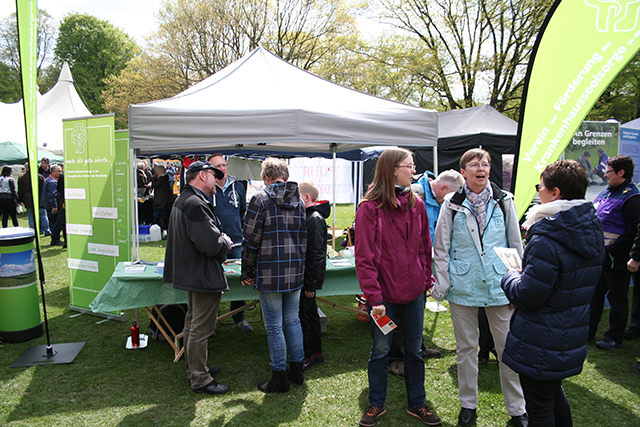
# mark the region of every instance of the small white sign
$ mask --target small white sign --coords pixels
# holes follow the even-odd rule
[[[113,245],[106,245],[102,244],[88,243],[88,253],[91,254],[110,256],[115,257],[119,257],[119,246]]]
[[[86,271],[98,273],[99,271],[99,263],[95,261],[68,258],[68,268],[73,269]]]
[[[93,207],[93,218],[112,219],[117,219],[118,215],[118,209],[116,208],[100,207]]]
[[[66,188],[65,191],[65,199],[70,200],[86,200],[86,189],[84,188]]]
[[[66,226],[67,234],[78,235],[93,236],[92,225],[88,224],[75,224],[67,223]]]

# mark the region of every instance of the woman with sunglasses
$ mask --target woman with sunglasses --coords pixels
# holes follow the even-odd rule
[[[432,260],[428,217],[424,204],[411,190],[411,182],[415,169],[412,152],[395,146],[384,151],[378,161],[373,182],[358,208],[355,223],[355,249],[356,271],[361,288],[368,301],[372,315],[388,316],[392,321],[403,327],[403,339],[406,389],[408,404],[407,413],[418,418],[427,425],[440,425],[441,419],[425,407],[425,369],[421,351],[425,301],[425,292],[432,282],[431,266]],[[373,342],[368,367],[369,393],[369,406],[360,420],[360,426],[374,426],[380,416],[386,412],[387,370],[392,333],[384,334],[372,320],[370,328]]]
[[[526,401],[530,427],[572,426],[571,411],[561,381],[566,378],[580,373],[587,353],[587,341],[589,317],[589,307],[604,260],[604,239],[602,225],[592,204],[584,199],[588,183],[585,171],[573,160],[564,160],[548,165],[541,175],[541,181],[536,187],[542,204],[530,209],[523,227],[528,229],[522,271],[511,271],[504,276],[501,285],[515,309],[502,360],[519,374]]]
[[[487,151],[480,149],[471,149],[464,153],[460,160],[461,171],[466,184],[453,194],[446,197],[439,216],[434,243],[435,253],[434,267],[435,285],[431,296],[440,301],[446,298],[449,302],[457,348],[458,382],[461,407],[458,418],[459,425],[472,425],[475,418],[478,401],[478,307],[484,307],[498,356],[502,391],[505,405],[514,427],[526,427],[525,403],[518,375],[501,362],[505,342],[512,312],[509,306],[509,301],[500,287],[500,282],[507,269],[493,248],[498,247],[515,248],[521,256],[523,248],[518,220],[512,195],[489,182],[491,159]]]

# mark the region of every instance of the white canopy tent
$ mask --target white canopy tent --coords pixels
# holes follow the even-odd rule
[[[359,92],[328,81],[290,64],[263,48],[259,48],[173,98],[129,106],[130,144],[136,156],[171,154],[185,155],[218,152],[233,154],[324,156],[331,153],[335,161],[337,153],[350,154],[362,147],[375,145],[436,146],[438,133],[437,112],[403,104]],[[334,186],[334,207],[335,211],[336,190]],[[336,170],[334,161],[334,184]]]
[[[52,89],[43,95],[37,95],[37,146],[56,153],[63,153],[63,127],[62,120],[68,118],[91,116],[91,113],[83,103],[75,89],[69,65],[65,62],[62,67],[58,81]],[[0,103],[0,115],[4,118],[3,126],[0,130],[0,142],[10,141],[26,145],[24,114],[22,99],[18,102],[11,104]]]
[[[365,145],[436,146],[438,130],[436,112],[399,103],[359,92],[330,82],[290,64],[263,48],[257,48],[249,54],[180,94],[168,99],[130,106],[129,113],[131,146],[138,155],[167,154],[192,154],[216,151],[255,153],[291,153],[307,155],[352,151]]]

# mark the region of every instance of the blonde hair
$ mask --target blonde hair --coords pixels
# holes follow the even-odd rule
[[[317,202],[319,195],[319,191],[316,185],[311,181],[304,181],[299,183],[299,192],[301,195],[306,194],[308,194],[311,198],[313,202]]]
[[[373,181],[362,201],[380,201],[378,208],[383,208],[388,205],[394,208],[398,206],[395,190],[395,169],[405,158],[413,156],[412,152],[403,148],[394,147],[386,150],[382,153],[378,160]],[[412,209],[415,204],[416,197],[413,191],[409,191],[409,205]]]

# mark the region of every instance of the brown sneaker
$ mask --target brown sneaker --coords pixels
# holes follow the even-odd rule
[[[424,406],[420,408],[408,408],[407,412],[408,414],[420,419],[423,423],[427,425],[432,426],[440,425],[442,422],[440,417],[431,412]]]
[[[362,417],[360,421],[360,426],[366,427],[370,427],[374,426],[377,422],[379,417],[386,413],[386,406],[381,407],[371,406],[365,412]]]
[[[392,361],[388,366],[388,373],[390,373],[400,378],[404,378],[404,362],[402,361]]]

